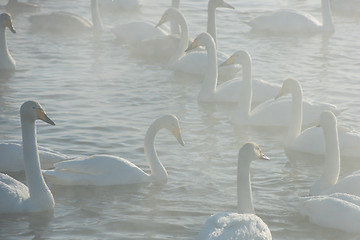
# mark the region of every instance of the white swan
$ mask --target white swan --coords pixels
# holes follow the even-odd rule
[[[85,159],[65,161],[57,163],[54,170],[44,170],[43,172],[47,180],[56,185],[95,185],[99,186],[128,184],[150,182],[166,181],[168,176],[166,170],[159,160],[154,146],[154,142],[156,134],[162,128],[168,129],[176,138],[181,145],[184,145],[181,135],[178,119],[173,115],[166,115],[155,120],[149,128],[145,136],[144,147],[145,154],[151,170],[151,174],[147,174],[141,169],[126,159],[115,156],[107,155],[95,155]]]
[[[324,132],[326,152],[325,157],[322,176],[313,184],[310,190],[310,195],[318,195],[336,193],[346,193],[355,195],[360,196],[360,190],[359,186],[360,182],[360,170],[339,180],[340,164],[340,157],[338,137],[337,130],[337,123],[335,115],[330,111],[323,111],[320,117],[320,125]]]
[[[338,193],[333,194],[321,196],[315,196],[301,197],[296,203],[290,204],[298,210],[300,214],[309,217],[310,222],[320,225],[324,227],[336,229],[347,232],[360,234],[360,197],[348,194]]]
[[[35,12],[39,10],[40,9],[40,5],[32,3],[22,2],[17,1],[19,0],[9,0],[7,4],[4,6],[6,10],[6,11],[16,14],[24,12],[26,13],[31,12]]]
[[[6,34],[5,30],[7,26],[11,31],[11,32],[16,33],[16,32],[12,24],[11,15],[8,13],[3,13],[1,14],[0,15],[0,70],[12,71],[15,70],[16,66],[16,62],[15,61],[11,55],[8,49],[6,38]]]
[[[24,169],[23,153],[22,144],[17,141],[10,141],[8,142],[4,142],[0,143],[0,171],[5,172],[12,172],[23,171]],[[60,153],[44,147],[38,146],[38,151],[40,159],[41,167],[43,169],[49,169],[54,167],[54,164],[60,161],[69,160],[70,157]]]
[[[330,33],[334,32],[334,27],[332,19],[330,5],[328,0],[321,0],[322,16],[322,24],[309,14],[293,10],[281,10],[265,15],[257,17],[253,19],[247,23],[255,31],[261,31],[279,33],[304,34],[311,34],[321,32]]]
[[[36,129],[35,120],[40,119],[52,125],[55,125],[53,121],[49,119],[39,103],[34,101],[28,101],[23,104],[20,109],[22,132],[22,136],[24,156],[25,171],[27,186],[20,182],[5,174],[0,173],[0,213],[13,213],[36,212],[51,210],[54,208],[55,203],[51,192],[45,182],[41,172],[38,152],[37,150]]]
[[[171,31],[170,33],[164,29],[155,26],[157,24],[147,21],[136,21],[132,22],[117,25],[117,26],[113,27],[112,31],[116,38],[120,41],[126,44],[135,46],[140,44],[141,42],[153,39],[162,38],[168,36],[172,34],[178,34],[179,32],[177,24],[173,23],[171,25]],[[146,53],[141,53],[145,47],[138,46],[136,47],[142,49],[137,51],[135,47],[133,51],[135,55],[141,55],[139,54],[150,55]],[[179,0],[172,0],[172,8],[179,8]],[[154,43],[146,43],[145,46],[150,47],[146,45],[151,45]]]
[[[268,160],[269,158],[264,155],[257,144],[253,143],[247,143],[240,149],[238,159],[237,186],[238,208],[238,213],[218,213],[208,218],[198,236],[199,240],[231,239],[236,240],[245,239],[268,240],[272,239],[271,233],[267,225],[255,213],[252,200],[252,196],[250,174],[250,167],[251,161],[258,159],[264,159]]]
[[[290,156],[289,152],[293,151],[317,155],[325,155],[325,144],[323,132],[319,127],[311,127],[301,132],[302,126],[303,109],[302,90],[299,82],[293,79],[286,79],[284,82],[281,90],[276,98],[290,93],[292,97],[291,118],[287,136],[284,142],[285,151],[289,157]],[[338,130],[339,142],[341,156],[346,157],[358,157],[360,154],[360,133],[354,132],[339,126]],[[339,112],[335,107],[331,108],[332,105],[330,105],[324,104],[322,108],[330,110],[334,112]],[[317,110],[321,112],[321,109]]]
[[[291,121],[292,100],[288,98],[277,100],[269,100],[258,105],[253,109],[251,111],[252,95],[252,90],[251,71],[243,73],[245,83],[239,94],[241,98],[235,111],[232,120],[233,123],[237,125],[258,126],[288,127]],[[303,118],[303,126],[309,126],[317,124],[319,121],[319,116],[323,110],[336,110],[336,106],[325,103],[321,103],[303,102],[304,111]],[[249,66],[251,61],[249,54],[244,54],[243,59]],[[299,97],[303,96],[301,90],[293,94],[293,98]],[[250,69],[249,67],[244,69]]]
[[[61,11],[57,12],[53,12],[49,14],[39,14],[30,16],[29,20],[32,25],[32,30],[46,31],[58,33],[74,33],[92,30],[99,31],[103,31],[103,26],[98,7],[98,0],[91,0],[91,11],[92,21],[84,17],[74,13],[67,12]]]

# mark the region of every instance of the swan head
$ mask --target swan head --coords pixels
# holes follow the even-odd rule
[[[16,31],[13,26],[11,16],[9,13],[4,13],[0,14],[0,22],[1,26],[5,28],[6,27],[7,27],[12,31],[10,32],[16,33]]]
[[[38,119],[43,120],[43,121],[52,125],[55,125],[55,123],[48,117],[40,104],[41,103],[39,103],[35,101],[28,101],[24,103],[23,103],[20,109],[21,118],[24,119],[31,120],[29,121],[34,121]]]
[[[181,131],[179,122],[178,118],[174,115],[166,115],[161,118],[160,119],[163,124],[164,128],[168,129],[174,136],[181,145],[184,146],[185,143],[184,142],[181,135]]]
[[[180,11],[175,8],[170,8],[165,11],[157,25],[154,27],[158,27],[165,23],[169,21],[177,20],[176,19],[183,14]],[[185,18],[184,16],[183,18]]]
[[[276,100],[282,96],[284,96],[293,92],[295,88],[296,89],[301,89],[300,83],[295,79],[289,78],[284,81],[282,86],[279,92],[275,97],[275,101]]]
[[[260,159],[267,160],[271,159],[270,158],[263,154],[260,148],[257,144],[253,142],[249,142],[249,143],[244,144],[242,148],[240,149],[239,154],[239,160],[245,158],[245,159],[249,159],[250,161]]]
[[[336,126],[337,122],[336,117],[333,112],[326,110],[327,111],[323,111],[320,116],[319,125],[317,126],[324,128],[322,129],[329,128],[333,128],[331,127]]]
[[[207,46],[205,45],[209,42],[212,42],[214,45],[215,47],[215,43],[214,40],[210,34],[206,32],[199,34],[193,41],[185,51],[186,52],[188,52],[200,46]]]
[[[251,57],[249,53],[246,51],[240,50],[236,52],[225,61],[218,66],[223,66],[235,64],[239,64],[243,65],[251,61]]]
[[[211,7],[216,8],[220,7],[224,8],[235,9],[234,7],[223,0],[210,0],[208,4],[209,4],[209,8],[211,5]]]

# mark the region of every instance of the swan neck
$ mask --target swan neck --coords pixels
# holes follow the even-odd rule
[[[207,27],[207,31],[213,38],[216,45],[217,38],[216,31],[216,8],[212,5],[211,1],[209,1],[208,6],[208,16]]]
[[[158,131],[162,128],[160,120],[156,120],[149,128],[145,136],[144,146],[144,150],[151,172],[151,177],[156,181],[163,181],[167,179],[167,174],[166,170],[159,160],[158,155],[157,155],[154,142],[155,142],[155,137]]]
[[[292,96],[291,120],[289,126],[287,138],[285,143],[286,145],[290,144],[295,141],[295,140],[301,133],[302,124],[303,110],[302,94],[302,90],[299,84],[297,84],[297,86],[293,89],[291,94]]]
[[[102,30],[103,28],[103,24],[100,15],[98,3],[98,0],[91,0],[91,6],[92,20],[94,28],[94,29],[98,30]]]
[[[51,193],[44,180],[41,170],[37,145],[36,134],[36,128],[35,121],[31,121],[27,120],[22,117],[21,119],[22,131],[22,138],[25,172],[27,184],[32,202],[40,203],[38,199],[42,199],[43,196],[50,195],[53,202],[53,199]]]
[[[238,213],[255,213],[253,205],[252,196],[251,184],[250,175],[250,164],[251,160],[249,160],[247,156],[243,156],[239,155],[238,167],[237,178],[237,187]]]
[[[5,33],[6,28],[1,26],[0,29],[0,51],[1,51],[0,53],[1,55],[6,54],[4,55],[9,55],[9,51],[7,46],[6,35],[6,31]]]
[[[210,94],[215,94],[216,90],[218,74],[217,58],[216,51],[215,43],[213,39],[209,38],[207,43],[205,45],[207,53],[207,70],[205,75],[205,79],[199,94],[199,100],[200,98],[201,100],[202,96],[207,96]]]
[[[188,34],[188,27],[187,23],[185,19],[181,14],[176,20],[175,23],[176,21],[177,26],[180,26],[180,39],[179,44],[175,53],[170,60],[169,63],[170,67],[172,65],[178,60],[185,55],[185,51],[188,46],[189,39]]]
[[[243,71],[243,87],[240,91],[240,98],[236,112],[236,116],[248,117],[249,116],[251,111],[252,93],[252,65],[250,56],[247,56],[246,60],[245,61],[241,63]]]
[[[171,28],[171,34],[180,34],[180,29],[178,23],[175,21],[171,21],[170,30]],[[178,0],[172,0],[172,8],[174,8],[179,9],[180,1]]]
[[[323,27],[324,31],[329,32],[333,32],[334,30],[334,25],[332,19],[331,7],[330,6],[329,0],[322,0],[321,5],[322,13]]]

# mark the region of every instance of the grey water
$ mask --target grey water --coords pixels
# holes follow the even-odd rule
[[[169,174],[167,184],[149,184],[109,187],[68,187],[50,186],[56,202],[54,215],[0,215],[0,239],[14,240],[31,239],[195,239],[203,224],[210,215],[219,212],[236,212],[236,179],[237,157],[239,149],[245,142],[255,141],[272,160],[252,162],[252,186],[255,211],[269,226],[274,239],[360,239],[360,235],[353,235],[312,224],[288,204],[307,194],[311,185],[321,174],[322,159],[306,156],[294,162],[289,160],[284,153],[282,144],[285,131],[277,129],[236,128],[229,122],[235,105],[198,104],[197,97],[201,84],[199,77],[174,75],[170,70],[132,56],[128,48],[115,40],[110,28],[116,24],[137,20],[150,20],[156,23],[170,4],[168,0],[142,1],[142,9],[134,12],[101,12],[106,30],[101,36],[87,33],[69,36],[50,33],[35,33],[30,30],[29,14],[13,15],[13,24],[18,33],[7,32],[8,47],[17,64],[17,70],[13,75],[6,77],[2,76],[0,82],[0,140],[21,140],[19,108],[24,101],[32,99],[39,101],[56,126],[37,123],[38,144],[69,155],[86,156],[105,153],[124,157],[148,171],[143,149],[143,141],[146,130],[153,120],[165,114],[175,114],[179,119],[185,146],[180,146],[167,131],[161,131],[155,140],[158,154]],[[250,29],[244,22],[262,13],[283,8],[293,8],[309,12],[321,21],[320,1],[257,0],[227,1],[237,9],[218,9],[217,14],[218,49],[230,55],[237,50],[247,50],[253,57],[253,76],[279,84],[288,77],[296,78],[301,82],[305,99],[327,102],[347,109],[338,118],[338,123],[360,131],[359,115],[360,111],[360,17],[334,14],[335,33],[329,38],[320,34],[308,37],[262,35],[250,33]],[[206,30],[207,12],[207,0],[186,1],[180,2],[180,9],[187,19],[191,38]],[[41,1],[41,13],[62,10],[71,11],[90,18],[89,0]],[[341,162],[341,176],[360,168],[359,158]]]

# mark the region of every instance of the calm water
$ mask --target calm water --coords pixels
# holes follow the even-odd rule
[[[283,152],[282,143],[283,132],[277,130],[261,131],[254,129],[236,129],[228,122],[235,106],[198,104],[197,97],[201,82],[194,77],[175,77],[170,70],[132,58],[126,47],[116,42],[109,28],[117,23],[141,19],[150,19],[156,23],[165,9],[170,5],[170,0],[144,1],[142,11],[133,13],[103,13],[104,22],[108,30],[98,38],[91,33],[74,36],[60,36],[49,34],[36,34],[29,31],[28,15],[14,16],[13,21],[17,34],[7,31],[9,49],[17,62],[17,71],[9,78],[2,77],[0,83],[0,135],[2,140],[21,139],[19,108],[24,101],[31,99],[38,100],[57,125],[53,127],[42,123],[38,123],[38,143],[69,155],[84,156],[105,153],[124,157],[148,170],[143,151],[143,138],[148,127],[155,118],[170,113],[176,114],[180,121],[185,147],[181,147],[167,131],[161,131],[156,140],[159,156],[169,173],[168,183],[164,185],[149,184],[126,187],[60,187],[50,186],[56,201],[54,216],[0,216],[0,239],[194,239],[205,221],[211,214],[224,211],[236,211],[236,171],[238,150],[246,141],[256,141],[272,160],[268,162],[257,161],[252,164],[252,182],[255,211],[270,227],[274,239],[360,239],[360,237],[314,225],[297,213],[288,203],[307,193],[311,184],[321,174],[321,160],[304,157],[295,163],[289,161]],[[249,51],[253,58],[253,75],[280,84],[287,77],[297,78],[302,84],[305,98],[330,102],[348,110],[338,118],[339,124],[359,130],[360,99],[359,95],[360,67],[360,18],[334,15],[336,31],[329,40],[319,35],[307,38],[262,36],[251,34],[244,22],[264,12],[281,8],[296,8],[309,12],[320,19],[320,1],[255,0],[229,1],[237,10],[217,10],[218,49],[229,54],[241,49]],[[206,29],[207,1],[182,1],[180,6],[189,23],[190,36],[194,37]],[[41,11],[68,10],[90,17],[89,0],[39,1],[42,6]],[[342,163],[342,176],[360,167],[356,159]]]

